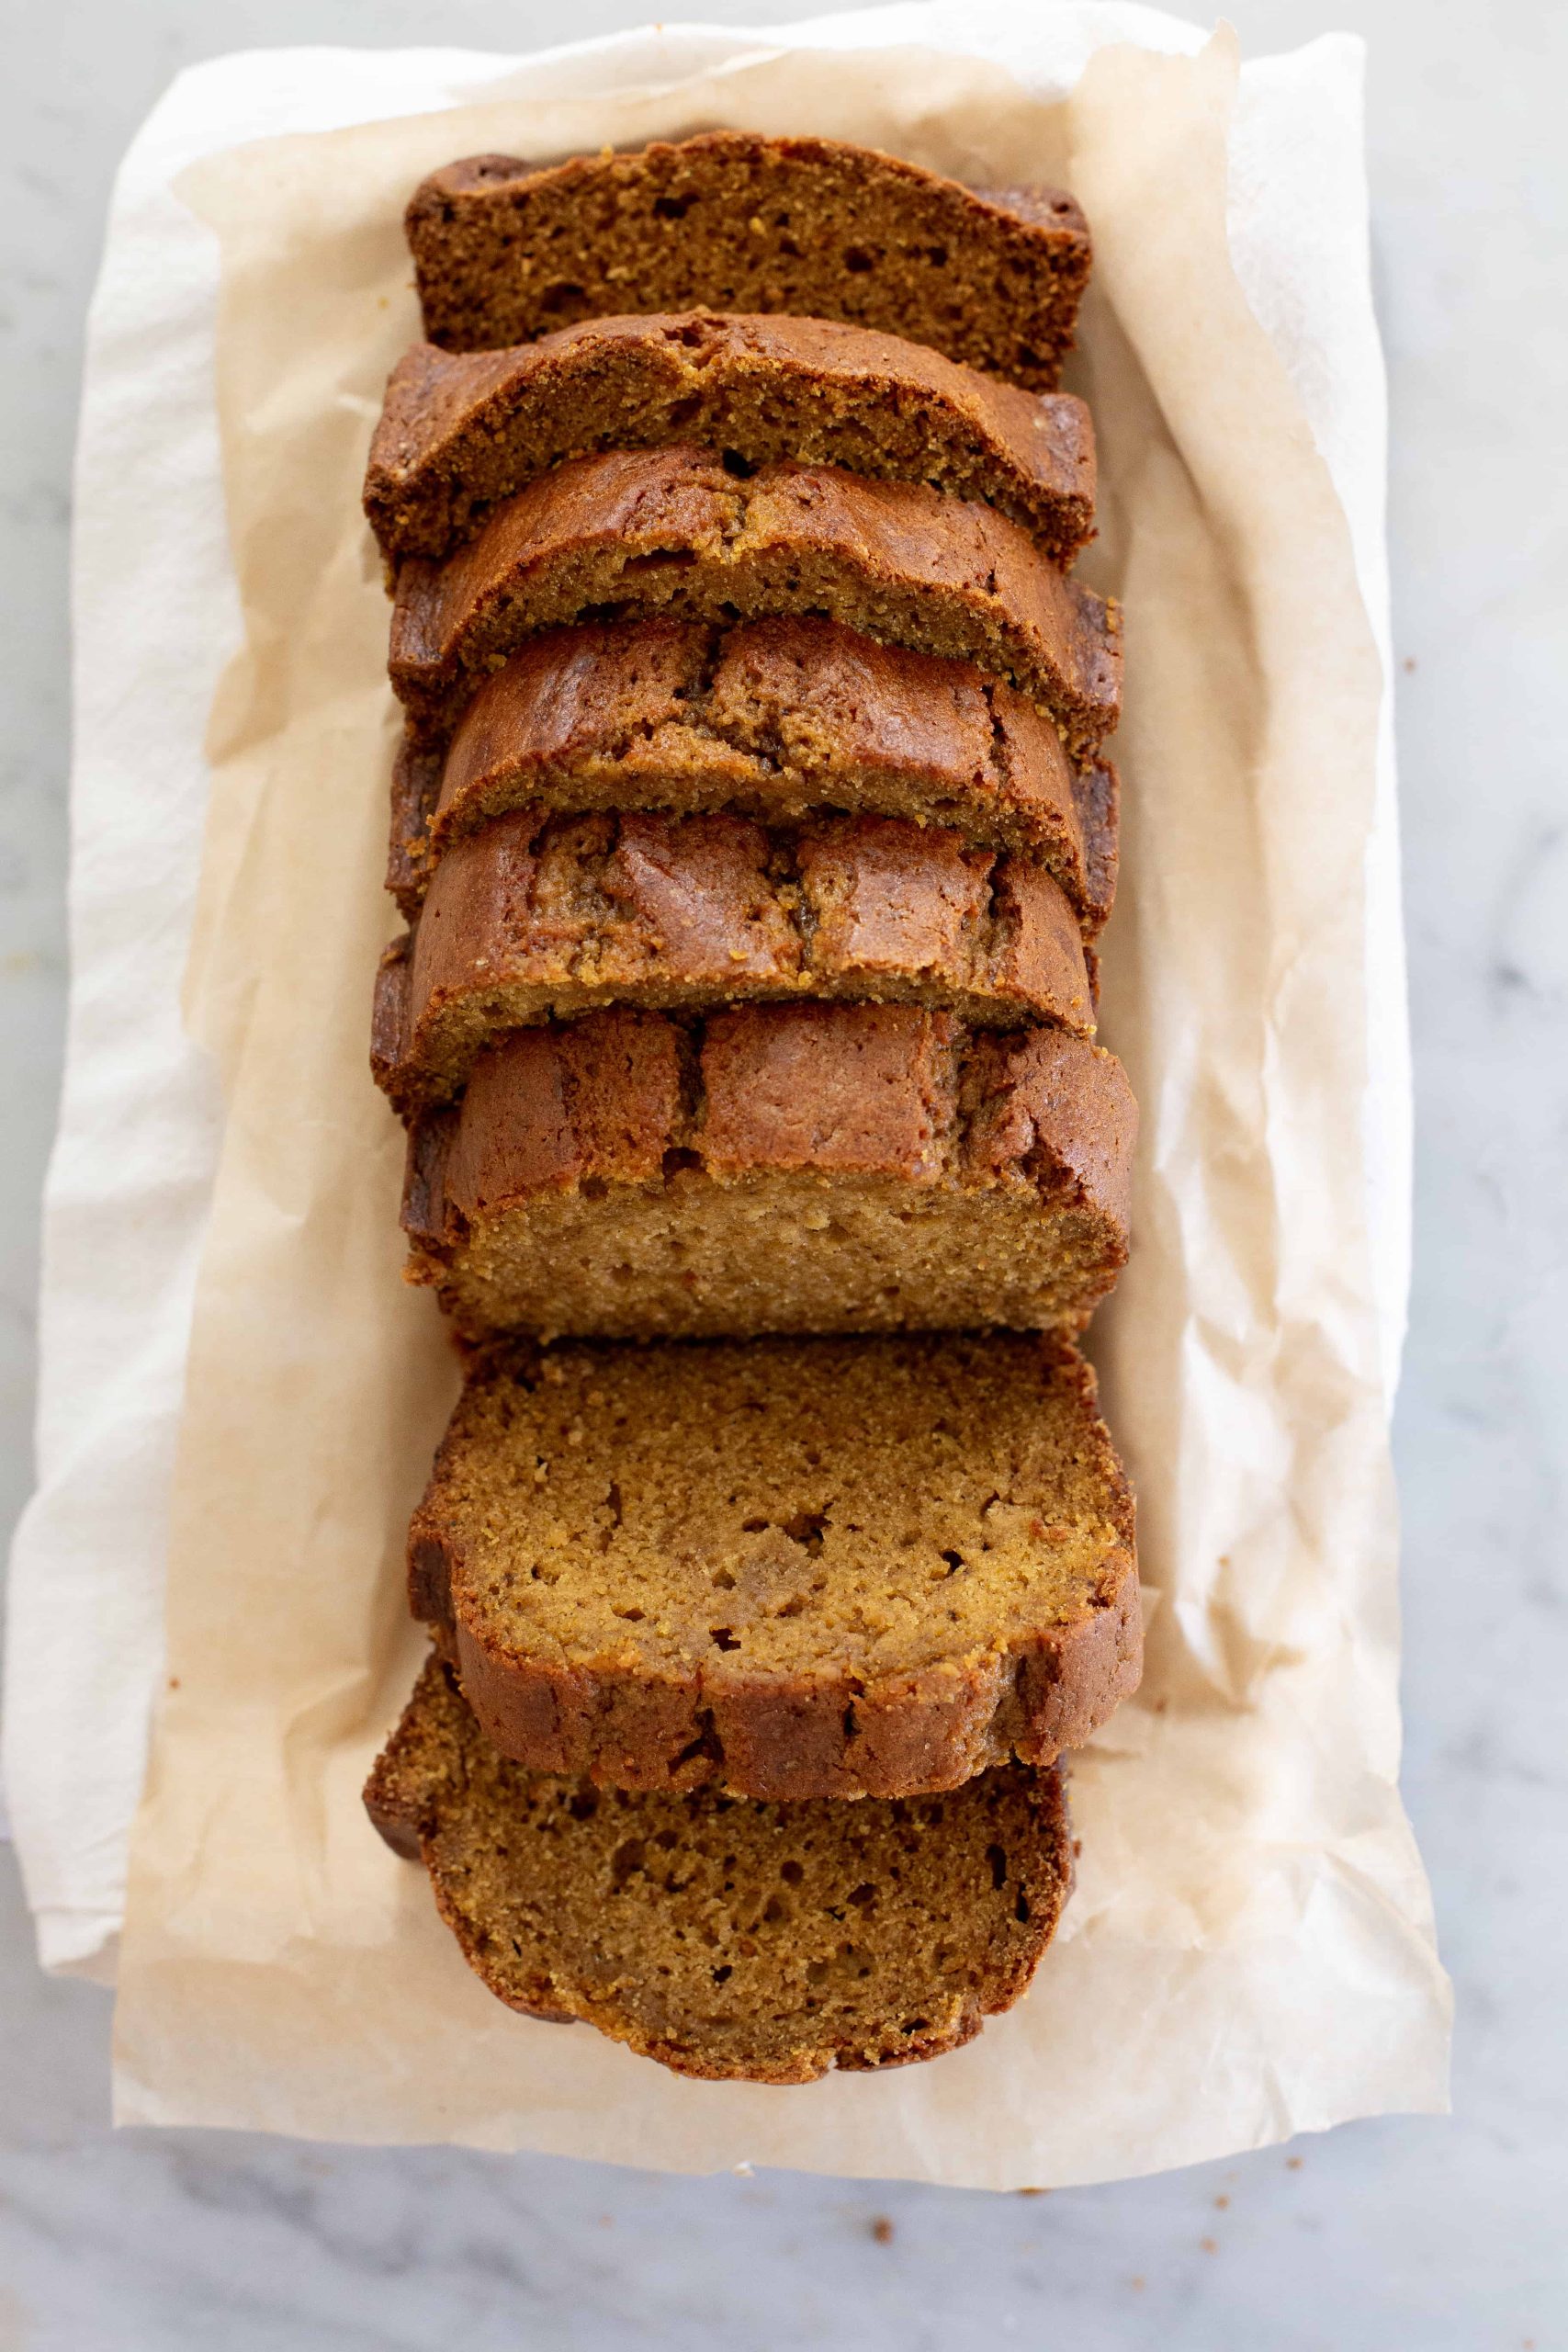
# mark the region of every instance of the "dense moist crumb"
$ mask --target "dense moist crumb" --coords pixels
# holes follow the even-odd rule
[[[972,662],[1048,708],[1072,753],[1089,757],[1117,721],[1122,674],[1118,610],[1043,560],[1025,530],[991,508],[917,485],[867,480],[831,467],[774,464],[738,478],[709,450],[677,446],[651,451],[615,451],[565,462],[495,508],[477,538],[440,563],[409,557],[398,571],[389,667],[394,687],[424,741],[449,735],[481,680],[531,635],[583,618],[669,616],[709,623],[777,616],[820,616],[884,642]]]
[[[561,461],[602,450],[694,443],[719,453],[738,469],[785,459],[836,465],[872,477],[916,482],[995,505],[1029,529],[1052,560],[1066,563],[1092,534],[1095,469],[1092,433],[1085,404],[1066,395],[1040,397],[960,367],[908,341],[818,319],[688,314],[599,318],[513,350],[455,355],[421,344],[405,356],[392,375],[369,458],[365,508],[389,563],[412,553],[439,559],[476,533],[489,509]]]
[[[1019,1999],[1054,1931],[1071,1881],[1070,1840],[1057,1773],[1002,1767],[948,1796],[858,1804],[754,1804],[712,1791],[637,1795],[528,1771],[502,1758],[484,1738],[446,1670],[431,1661],[365,1792],[372,1819],[399,1851],[420,1854],[465,1956],[492,1992],[516,2009],[554,2019],[581,2019],[682,2074],[786,2083],[931,2058],[970,2039],[985,2018]]]
[[[1075,915],[1040,864],[969,846],[955,833],[891,819],[828,817],[772,830],[729,811],[678,818],[635,813],[550,818],[524,808],[453,844],[440,864],[414,933],[389,949],[378,978],[371,1062],[378,1080],[404,1115],[458,1092],[479,1054],[513,1028],[614,1003],[706,1012],[732,1001],[801,999],[917,1003],[949,1010],[973,1023],[1015,1027],[1036,1019],[1089,1036],[1095,1023],[1093,982]]]
[[[648,1339],[769,1332],[966,1329],[987,1323],[1076,1334],[1125,1261],[1136,1109],[1120,1063],[1089,1043],[1049,1030],[973,1035],[947,1017],[901,1006],[733,1007],[695,1025],[619,1008],[560,1026],[521,1031],[479,1057],[459,1106],[422,1117],[412,1136],[404,1209],[412,1278],[432,1283],[463,1332]]]
[[[1024,852],[1044,864],[1091,938],[1108,918],[1116,879],[1118,816],[1116,777],[1106,767],[1074,768],[1054,725],[1017,691],[962,662],[884,645],[829,622],[795,616],[719,629],[666,619],[564,628],[533,637],[481,684],[444,755],[406,740],[395,770],[389,886],[412,921],[445,847],[502,814],[529,805],[549,813],[603,808],[682,814],[728,809],[774,824],[829,808],[950,829],[975,846]]]
[[[468,1701],[500,1749],[536,1769],[585,1773],[615,1787],[673,1788],[713,1781],[758,1797],[899,1795],[952,1787],[1012,1754],[1036,1763],[1081,1740],[1136,1683],[1141,1656],[1130,1494],[1095,1405],[1093,1375],[1069,1348],[1016,1337],[956,1335],[627,1347],[569,1346],[480,1360],[466,1386],[411,1533],[411,1599],[456,1658]]]
[[[502,154],[464,159],[435,173],[416,190],[406,219],[428,338],[451,350],[518,344],[570,322],[637,307],[795,313],[847,322],[899,334],[1041,391],[1055,389],[1090,267],[1089,233],[1072,198],[1048,187],[978,192],[876,151],[821,139],[776,139],[725,130],[627,154],[593,154],[540,169]]]

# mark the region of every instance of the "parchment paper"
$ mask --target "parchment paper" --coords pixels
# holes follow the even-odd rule
[[[1395,1541],[1366,1221],[1363,866],[1371,812],[1380,681],[1342,513],[1281,367],[1235,281],[1225,243],[1225,129],[1236,63],[1224,36],[1194,61],[1102,49],[1067,105],[1044,107],[992,68],[911,51],[768,58],[671,88],[507,97],[502,103],[239,151],[188,175],[185,192],[223,240],[220,399],[231,532],[248,636],[212,720],[213,797],[187,1012],[220,1067],[229,1113],[196,1306],[167,1583],[168,1676],[134,1846],[117,2022],[121,2120],[243,2124],[344,2139],[450,2140],[696,2169],[743,2161],[1001,2187],[1111,2177],[1218,2154],[1364,2112],[1443,2103],[1447,2009],[1422,1873],[1397,1797]],[[544,156],[723,123],[861,137],[974,180],[1061,177],[1089,210],[1099,255],[1079,373],[1101,439],[1102,537],[1085,571],[1128,600],[1124,883],[1108,944],[1104,1036],[1127,1060],[1145,1112],[1134,1263],[1096,1329],[1109,1414],[1138,1482],[1151,1635],[1145,1687],[1075,1767],[1080,1887],[1029,1999],[967,2050],[931,2066],[784,2091],[680,2082],[592,2035],[513,2019],[468,1975],[415,1872],[367,1832],[356,1792],[421,1649],[402,1612],[401,1534],[456,1384],[433,1305],[398,1282],[400,1135],[365,1072],[369,980],[390,919],[378,888],[393,713],[383,673],[388,611],[355,493],[383,379],[417,324],[398,220],[408,188],[437,161],[490,147]]]

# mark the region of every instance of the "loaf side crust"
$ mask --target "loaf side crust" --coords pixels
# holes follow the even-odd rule
[[[602,450],[694,443],[752,467],[786,458],[834,465],[876,478],[913,481],[994,505],[1032,532],[1051,560],[1066,565],[1092,534],[1095,474],[1093,432],[1085,404],[1068,395],[1035,396],[902,338],[820,319],[688,313],[597,318],[510,350],[452,354],[426,343],[413,346],[393,369],[369,455],[364,509],[390,567],[410,554],[439,560],[478,533],[490,509],[559,462]]]
[[[833,808],[952,829],[974,845],[1038,856],[1075,908],[1087,940],[1095,936],[1110,914],[1116,882],[1119,794],[1112,769],[1074,767],[1053,724],[1020,693],[963,662],[881,644],[830,622],[797,616],[717,629],[667,619],[559,628],[532,638],[479,687],[445,754],[406,736],[394,770],[388,887],[412,922],[446,845],[508,810],[531,804],[550,811],[615,808],[681,814],[727,808],[772,824]]]
[[[1044,562],[1025,531],[992,509],[916,485],[871,481],[827,466],[771,465],[739,480],[707,450],[677,447],[651,451],[610,452],[564,463],[494,509],[479,537],[439,564],[411,557],[398,572],[388,668],[422,742],[446,740],[488,673],[536,633],[606,611],[630,620],[660,615],[706,622],[784,615],[821,615],[881,641],[975,662],[1048,709],[1071,755],[1090,759],[1117,721],[1122,662],[1119,609]]]
[[[371,1067],[378,1082],[404,1117],[457,1093],[479,1053],[518,1024],[570,1017],[612,1003],[711,1012],[728,1002],[802,998],[917,1002],[953,1012],[973,1023],[1015,1027],[1035,1019],[1090,1036],[1095,1020],[1093,982],[1076,917],[1039,862],[968,848],[957,834],[892,819],[822,819],[773,830],[726,811],[679,819],[633,813],[554,819],[523,808],[454,843],[438,867],[415,931],[389,948],[377,979]]]

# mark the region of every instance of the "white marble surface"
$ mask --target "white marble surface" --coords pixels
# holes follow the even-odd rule
[[[1432,1873],[1459,2007],[1454,2120],[1369,2123],[1256,2159],[1120,2188],[1022,2199],[788,2178],[688,2182],[523,2158],[318,2149],[228,2135],[109,2133],[105,2123],[108,2005],[93,1989],[39,1978],[8,1855],[0,1850],[0,2352],[281,2352],[313,2346],[630,2347],[1026,2346],[1126,2352],[1455,2352],[1568,2345],[1567,1770],[1559,1713],[1568,1670],[1563,1531],[1568,1302],[1562,1159],[1568,1134],[1568,838],[1562,777],[1567,495],[1559,447],[1568,375],[1568,170],[1560,129],[1568,13],[1550,0],[1480,9],[1451,0],[1231,0],[1249,54],[1348,23],[1371,40],[1371,146],[1379,295],[1391,364],[1393,423],[1392,525],[1418,1121],[1416,1294],[1397,1440],[1405,1516],[1407,1793]],[[510,0],[64,0],[12,16],[0,109],[0,1088],[8,1130],[0,1165],[0,1510],[13,1516],[27,1487],[37,1194],[52,1115],[63,988],[65,537],[80,328],[111,169],[135,121],[178,65],[223,50],[304,40],[524,47],[636,22],[637,0],[581,0],[572,13]],[[708,17],[762,24],[797,7],[706,0]]]

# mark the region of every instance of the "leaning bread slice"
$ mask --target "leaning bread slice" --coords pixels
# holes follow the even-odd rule
[[[1074,767],[1053,724],[1016,690],[963,662],[887,646],[827,621],[795,616],[719,629],[665,618],[557,629],[532,638],[480,686],[444,755],[406,739],[396,765],[388,886],[412,922],[445,847],[503,811],[531,804],[547,811],[612,808],[687,813],[729,808],[773,824],[827,808],[949,828],[977,847],[1027,853],[1046,866],[1091,938],[1107,919],[1115,888],[1118,820],[1116,777],[1106,766]]]
[[[465,1388],[410,1532],[411,1601],[451,1658],[479,1724],[501,1751],[537,1770],[585,1775],[614,1787],[671,1791],[716,1781],[737,1793],[773,1800],[902,1795],[949,1789],[1012,1757],[1041,1764],[1084,1739],[1137,1684],[1141,1637],[1130,1490],[1096,1408],[1093,1374],[1068,1347],[1020,1336],[928,1335],[627,1347],[571,1345],[479,1360]]]
[[[1122,653],[1116,609],[1043,560],[1026,531],[991,508],[916,485],[871,481],[828,466],[770,465],[742,478],[709,450],[680,446],[653,451],[610,452],[565,462],[495,508],[479,537],[441,563],[410,557],[398,572],[389,665],[395,690],[426,739],[448,734],[483,676],[538,630],[607,614],[632,620],[659,613],[703,622],[812,613],[911,650],[973,661],[1049,708],[1070,752],[1089,754],[1116,722]]]
[[[627,154],[600,153],[541,169],[505,154],[468,157],[434,173],[417,188],[405,218],[428,338],[451,350],[517,344],[571,322],[643,303],[652,310],[708,309],[811,314],[893,332],[1041,390],[1054,390],[1091,266],[1089,230],[1072,198],[1048,187],[979,192],[880,152],[827,140],[721,130]]]
[[[848,1805],[747,1804],[712,1791],[635,1795],[527,1770],[500,1756],[479,1730],[446,1669],[432,1659],[365,1789],[369,1818],[397,1853],[424,1861],[441,1913],[475,1973],[511,2008],[554,2021],[582,2020],[683,2075],[801,2084],[837,2069],[863,2071],[930,2059],[961,2045],[1021,1997],[1053,1935],[1071,1883],[1070,1838],[1058,1773],[1016,1766],[990,1771],[949,1795]]]
[[[898,820],[831,817],[772,829],[728,812],[678,818],[627,813],[552,818],[523,808],[454,844],[441,862],[416,928],[387,952],[378,979],[371,1062],[378,1081],[404,1115],[457,1094],[480,1053],[514,1027],[615,1003],[711,1012],[730,1001],[801,999],[920,1003],[951,1011],[975,1024],[1012,1026],[1038,1019],[1088,1036],[1095,1027],[1092,980],[1077,920],[1061,892],[1038,863],[967,847],[958,835]]]
[[[1095,478],[1093,433],[1085,403],[1067,395],[1036,396],[899,338],[820,319],[686,314],[598,318],[510,350],[449,354],[425,343],[405,354],[391,376],[369,457],[364,507],[389,562],[414,554],[439,559],[477,534],[489,509],[564,459],[603,450],[694,443],[753,467],[784,460],[832,464],[869,477],[916,482],[994,505],[1031,531],[1052,560],[1067,563],[1092,534]]]
[[[616,1008],[559,1026],[522,1028],[479,1057],[459,1104],[420,1115],[411,1135],[403,1211],[411,1280],[432,1283],[462,1333],[641,1339],[790,1332],[1009,1328],[1077,1334],[1125,1264],[1135,1108],[1122,1067],[1110,1055],[1064,1032],[969,1033],[949,1016],[902,1006],[800,1005],[733,1009],[695,1023]]]

